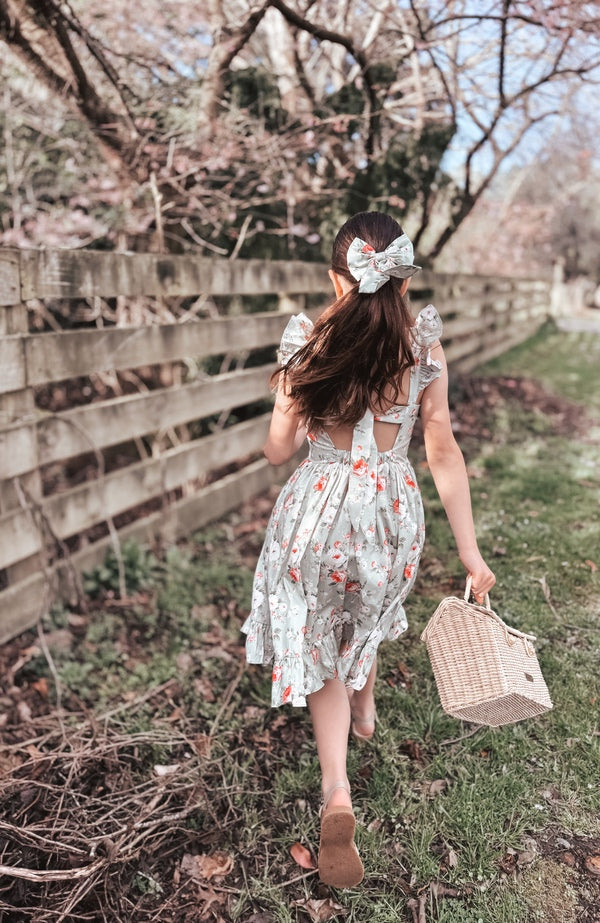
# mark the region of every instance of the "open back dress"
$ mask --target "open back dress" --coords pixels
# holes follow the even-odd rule
[[[309,454],[282,488],[271,515],[255,573],[251,612],[241,629],[246,635],[246,656],[249,663],[272,664],[272,705],[306,705],[306,696],[320,689],[326,679],[336,678],[357,691],[364,686],[381,641],[395,639],[408,628],[403,604],[414,583],[425,536],[423,509],[418,484],[407,454],[423,390],[440,375],[441,365],[430,358],[430,348],[440,337],[442,326],[437,310],[430,304],[418,314],[411,332],[415,365],[411,368],[408,402],[376,415],[369,409],[354,428],[351,451],[335,447],[325,428],[315,435],[308,433]],[[283,365],[306,342],[314,326],[306,314],[292,316],[282,336],[279,358]],[[375,420],[399,425],[394,445],[389,451],[378,451],[373,430]]]

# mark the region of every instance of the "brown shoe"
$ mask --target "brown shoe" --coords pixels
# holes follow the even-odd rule
[[[364,876],[364,869],[354,839],[356,823],[352,809],[348,806],[337,806],[327,807],[333,791],[342,788],[350,793],[349,785],[342,780],[333,784],[325,794],[321,811],[321,831],[318,862],[319,877],[322,882],[337,888],[348,888],[359,884]]]

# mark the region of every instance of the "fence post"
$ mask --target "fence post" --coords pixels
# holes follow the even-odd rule
[[[565,293],[564,270],[564,262],[559,259],[553,265],[551,289],[551,298],[550,313],[553,318],[558,317],[565,313],[564,300]]]
[[[299,294],[292,296],[287,293],[282,292],[278,294],[278,311],[281,313],[291,314],[304,312],[306,308],[306,295]]]
[[[0,429],[18,423],[31,423],[34,439],[26,444],[31,447],[31,457],[27,459],[27,472],[17,477],[9,478],[2,482],[0,493],[0,514],[27,506],[31,514],[36,515],[30,506],[30,501],[35,506],[42,499],[42,488],[39,468],[37,436],[34,424],[36,416],[34,392],[29,386],[0,395]],[[28,336],[28,306],[20,300],[22,287],[20,254],[13,252],[0,253],[2,282],[6,281],[7,269],[11,271],[13,285],[10,293],[4,288],[2,301],[15,301],[11,304],[0,305],[0,336]],[[4,569],[5,581],[9,586],[40,570],[42,561],[39,552]],[[26,385],[28,380],[27,368],[25,366],[23,379]],[[25,365],[26,359],[23,351],[21,360]]]

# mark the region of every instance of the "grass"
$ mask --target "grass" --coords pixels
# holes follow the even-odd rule
[[[361,888],[332,894],[293,862],[288,851],[296,840],[315,850],[318,840],[319,773],[306,710],[269,710],[269,671],[258,666],[244,669],[239,627],[249,604],[252,573],[272,497],[259,501],[157,558],[128,551],[136,582],[136,599],[125,611],[113,601],[115,566],[88,575],[88,590],[97,597],[93,618],[82,619],[70,645],[52,651],[69,706],[101,713],[122,702],[134,704],[118,720],[131,735],[165,721],[197,743],[199,770],[212,798],[188,818],[189,841],[161,864],[150,849],[142,867],[132,870],[131,887],[141,892],[131,921],[189,919],[159,908],[173,892],[172,877],[183,850],[233,855],[235,868],[224,878],[201,883],[207,913],[196,919],[262,923],[308,920],[302,901],[335,899],[343,906],[346,923],[416,921],[419,903],[429,923],[593,923],[598,887],[582,866],[586,854],[600,851],[600,733],[598,728],[599,496],[596,441],[600,426],[600,338],[558,332],[548,326],[538,336],[478,371],[477,383],[496,376],[537,379],[550,395],[568,399],[546,414],[544,392],[536,404],[496,395],[486,408],[492,436],[482,440],[470,432],[461,440],[470,471],[474,511],[481,548],[498,575],[492,605],[510,624],[538,635],[537,652],[555,704],[553,711],[538,719],[496,729],[475,729],[442,713],[420,632],[443,594],[459,591],[463,578],[445,518],[419,450],[415,454],[426,510],[428,540],[418,585],[407,606],[410,628],[397,643],[382,645],[376,697],[380,722],[373,744],[350,744],[349,767],[366,876]],[[140,757],[139,774],[175,760],[165,743]],[[50,673],[40,653],[20,676],[24,685]],[[70,612],[56,611],[50,633],[70,627]],[[149,688],[165,684],[170,691],[152,701],[140,701]],[[565,864],[558,840],[569,843],[575,864]]]

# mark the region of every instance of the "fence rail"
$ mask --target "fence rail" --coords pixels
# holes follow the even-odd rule
[[[276,470],[258,457],[268,427],[268,379],[274,368],[275,350],[290,310],[305,310],[314,319],[330,296],[325,265],[290,262],[228,261],[192,257],[74,251],[0,251],[0,642],[34,624],[49,600],[50,585],[68,597],[74,586],[68,574],[96,564],[115,541],[117,519],[119,538],[171,541],[217,518],[288,474],[293,463]],[[466,370],[530,335],[549,313],[552,295],[550,280],[439,274],[424,272],[412,281],[411,296],[414,312],[433,300],[444,317],[444,344],[450,364]],[[165,322],[159,309],[150,323],[106,326],[36,332],[28,322],[41,305],[47,316],[56,302],[142,297],[156,299],[158,306],[188,298],[235,298],[235,315],[201,317],[185,312],[180,323]],[[68,396],[72,382],[117,373],[129,374],[153,366],[165,368],[225,355],[243,360],[251,353],[259,364],[162,386],[156,379],[151,389],[102,398],[98,393],[79,406],[64,405],[59,411],[45,409],[40,396],[61,388]],[[249,417],[212,434],[207,422],[240,410]],[[114,471],[106,469],[107,456],[126,444],[127,451]],[[270,296],[273,310],[255,312],[256,296]],[[85,465],[86,477],[79,484],[73,474]]]

